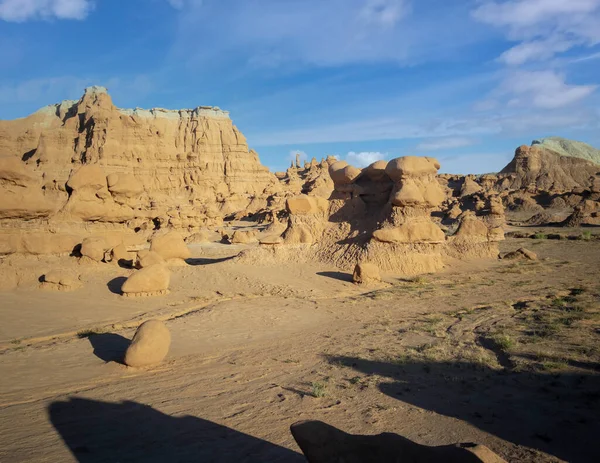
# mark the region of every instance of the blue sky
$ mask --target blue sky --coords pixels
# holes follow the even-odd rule
[[[74,0],[0,0],[0,119],[26,116],[46,104],[79,97],[87,85],[106,85],[117,107],[185,108],[211,104],[227,109],[263,162],[273,170],[284,170],[297,150],[310,158],[334,154],[356,165],[413,154],[438,157],[445,173],[478,173],[498,171],[510,160],[516,147],[537,138],[554,135],[582,140],[600,148],[600,0]]]

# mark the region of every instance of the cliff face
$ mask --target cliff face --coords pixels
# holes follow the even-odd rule
[[[70,228],[90,229],[85,223],[94,222],[93,227],[101,228],[100,223],[112,224],[112,228],[153,229],[158,225],[191,230],[198,227],[218,224],[222,218],[240,211],[253,212],[265,206],[272,189],[277,188],[278,180],[260,162],[257,153],[249,149],[245,138],[233,124],[227,112],[214,107],[201,107],[191,110],[138,109],[128,110],[116,108],[104,87],[87,88],[80,101],[67,101],[46,107],[25,118],[0,122],[0,216],[2,233],[23,228],[46,231],[69,224]]]
[[[249,149],[245,138],[232,123],[227,112],[214,108],[200,107],[193,110],[172,111],[159,109],[149,110],[125,110],[115,107],[105,88],[90,87],[78,102],[68,101],[45,108],[26,118],[12,121],[0,121],[0,154],[17,156],[37,170],[43,172],[47,189],[60,189],[66,182],[72,170],[83,164],[99,164],[106,173],[132,173],[142,184],[145,191],[149,193],[189,197],[193,200],[216,198],[222,207],[230,195],[259,196],[271,182],[275,181],[268,169],[260,164],[257,154]]]
[[[538,144],[529,147],[524,145],[518,148],[513,159],[500,173],[505,175],[502,181],[502,187],[510,189],[523,189],[532,188],[539,190],[562,192],[570,191],[576,188],[589,189],[600,170],[600,166],[590,161],[576,157],[563,156]]]

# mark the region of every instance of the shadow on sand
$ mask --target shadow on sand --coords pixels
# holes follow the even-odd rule
[[[352,283],[352,275],[348,273],[331,271],[326,271],[322,272],[317,272],[317,275],[327,277],[341,281],[348,282]]]
[[[117,462],[124,463],[142,462],[146,463],[171,462],[286,462],[297,463],[306,461],[302,455],[293,451],[203,419],[191,416],[173,417],[160,412],[149,406],[130,401],[111,403],[79,398],[72,398],[67,401],[56,401],[48,406],[49,419],[79,463]]]
[[[366,374],[384,376],[395,380],[379,384],[379,389],[384,393],[399,400],[433,412],[465,421],[482,430],[519,445],[535,448],[571,462],[600,462],[600,447],[597,441],[600,434],[600,375],[591,372],[555,374],[549,374],[492,369],[478,364],[463,362],[447,363],[425,362],[408,362],[391,363],[348,357],[328,356],[328,361],[335,364],[341,364]]]
[[[125,352],[130,344],[130,340],[117,334],[107,333],[101,333],[99,334],[92,334],[88,336],[88,338],[94,350],[93,352],[97,357],[106,362],[115,361],[113,362],[123,363],[124,356]]]
[[[227,261],[232,259],[236,256],[226,256],[228,257],[216,258],[189,258],[184,261],[191,266],[201,266],[219,263]]]
[[[118,277],[114,278],[107,283],[107,286],[110,292],[114,294],[122,294],[121,289],[121,288],[123,284],[127,279],[127,277],[121,276],[122,277]]]

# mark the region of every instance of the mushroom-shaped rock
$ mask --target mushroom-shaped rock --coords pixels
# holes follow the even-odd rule
[[[380,160],[373,163],[366,167],[363,171],[366,176],[371,180],[377,182],[388,180],[389,182],[389,178],[385,170],[387,166],[388,162],[383,160]]]
[[[414,206],[419,205],[424,203],[425,201],[424,197],[419,187],[412,181],[407,181],[402,184],[400,189],[393,195],[392,200],[392,205],[402,207],[407,206]]]
[[[336,186],[339,185],[339,186],[352,184],[360,175],[362,171],[354,166],[349,165],[344,161],[337,161],[329,167],[329,173],[331,178]]]
[[[164,265],[156,264],[138,270],[129,277],[123,284],[121,290],[124,296],[131,297],[162,295],[167,293],[170,281],[170,272]]]
[[[108,248],[108,246],[103,238],[99,237],[91,237],[85,238],[82,242],[80,252],[82,256],[87,257],[95,261],[100,262],[104,259],[105,252]]]
[[[163,259],[161,255],[154,251],[142,250],[137,253],[135,265],[138,268],[143,268],[158,264],[166,264],[165,260]]]
[[[169,330],[164,323],[158,320],[148,320],[139,326],[130,344],[125,353],[124,359],[124,363],[131,367],[144,367],[159,364],[167,355],[170,347],[171,337]]]
[[[406,156],[393,159],[387,163],[386,170],[385,170],[388,176],[394,181],[398,181],[403,178],[410,177],[418,177],[428,175],[435,175],[440,167],[439,163],[435,158],[412,156]]]
[[[165,260],[174,259],[185,259],[189,258],[191,254],[182,237],[178,232],[173,231],[154,238],[151,242],[150,250],[159,253]]]
[[[353,282],[359,284],[366,284],[375,283],[381,281],[379,269],[376,265],[367,263],[358,263],[355,267],[353,274]]]

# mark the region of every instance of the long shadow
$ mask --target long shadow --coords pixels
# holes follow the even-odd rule
[[[122,293],[121,288],[123,284],[127,279],[126,277],[122,276],[121,277],[117,277],[111,280],[107,283],[107,286],[110,292],[115,294],[119,294],[120,295]]]
[[[352,282],[352,275],[347,273],[341,272],[327,271],[323,271],[325,272],[317,272],[317,275],[323,276],[342,281],[347,282]]]
[[[117,334],[109,333],[102,333],[98,334],[92,334],[87,337],[94,350],[93,352],[97,357],[106,362],[115,361],[113,362],[123,363],[124,356],[125,352],[130,344],[130,340]]]
[[[306,460],[299,454],[288,449],[203,419],[192,416],[172,417],[143,404],[130,401],[114,403],[78,398],[72,398],[67,401],[56,401],[49,405],[48,412],[50,421],[79,463],[119,462],[124,463],[142,462],[147,463],[182,462],[302,462]]]
[[[389,363],[350,357],[327,357],[330,362],[347,366],[367,374],[374,374],[391,378],[391,382],[383,382],[379,387],[382,392],[397,399],[434,412],[468,422],[480,429],[516,444],[538,449],[570,462],[600,462],[600,447],[597,441],[600,434],[600,375],[593,372],[580,374],[549,374],[490,369],[479,364],[463,362],[447,363],[425,362]]]
[[[214,264],[227,261],[232,259],[236,256],[226,256],[228,257],[216,258],[189,258],[184,261],[191,266],[207,265]]]

